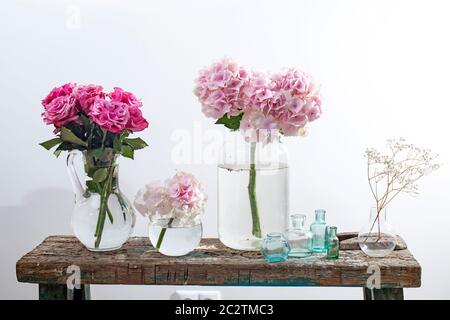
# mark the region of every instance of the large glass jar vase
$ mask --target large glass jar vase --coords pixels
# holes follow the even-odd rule
[[[83,152],[84,168],[85,174],[83,179],[79,177],[75,168],[74,160],[79,151],[72,151],[69,155],[67,161],[68,169],[75,195],[75,207],[72,214],[71,224],[74,234],[85,247],[92,251],[108,251],[119,249],[129,238],[134,228],[135,222],[135,214],[132,206],[129,201],[120,190],[118,173],[119,171],[118,154],[108,147],[99,154],[93,154],[87,151]]]
[[[281,142],[280,135],[272,132],[263,136],[259,135],[258,139],[246,137],[239,133],[228,136],[222,150],[222,155],[218,167],[218,225],[219,237],[222,243],[233,249],[258,251],[261,247],[261,241],[268,233],[282,233],[287,229],[289,192],[288,187],[288,158],[286,150]]]

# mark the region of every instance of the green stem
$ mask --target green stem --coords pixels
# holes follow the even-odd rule
[[[175,218],[170,218],[168,222],[167,227],[166,227],[162,228],[161,232],[160,232],[156,246],[156,249],[159,251],[160,248],[166,232],[168,227],[170,227],[174,219]]]
[[[102,191],[100,195],[101,199],[98,218],[95,235],[96,239],[95,244],[95,248],[98,248],[100,244],[101,240],[107,212],[107,201],[109,197],[109,192],[113,174],[114,169],[114,165],[113,165],[109,168],[108,172],[108,176],[105,182],[104,182]]]
[[[113,224],[113,217],[111,212],[107,204],[106,205],[106,211],[108,215],[108,217],[110,221],[111,224]]]
[[[251,210],[252,220],[252,233],[256,238],[261,238],[261,231],[256,194],[256,167],[255,163],[256,157],[256,142],[251,142],[250,149],[250,165],[249,178],[248,191]]]

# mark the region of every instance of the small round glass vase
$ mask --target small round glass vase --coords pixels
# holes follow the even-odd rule
[[[384,209],[379,212],[376,207],[371,207],[370,218],[368,222],[361,230],[358,235],[358,243],[362,251],[367,255],[371,257],[384,257],[390,254],[395,249],[397,242],[396,233],[393,227],[386,221],[386,210]]]
[[[177,218],[166,218],[159,216],[150,218],[149,229],[149,237],[152,244],[156,249],[160,253],[167,256],[181,256],[186,255],[196,249],[202,238],[202,226],[200,217],[198,216],[188,221]]]
[[[261,247],[261,251],[266,261],[270,263],[277,262],[281,262],[286,261],[291,250],[290,246],[288,242],[282,233],[269,233],[262,242]]]

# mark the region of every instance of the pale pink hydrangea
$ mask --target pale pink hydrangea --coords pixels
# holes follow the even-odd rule
[[[202,104],[202,110],[206,116],[218,119],[225,115],[229,117],[241,114],[240,130],[248,137],[248,132],[253,131],[252,136],[259,136],[262,131],[278,131],[285,135],[294,136],[304,134],[307,123],[317,120],[322,114],[320,94],[310,75],[298,69],[290,68],[269,76],[263,73],[254,72],[250,75],[236,63],[225,59],[203,70],[197,80],[194,92]]]
[[[177,218],[186,221],[194,218],[202,213],[207,197],[200,182],[191,174],[186,172],[178,172],[172,178],[168,179],[163,182],[157,181],[151,183],[139,190],[135,198],[134,204],[137,210],[145,216],[155,217],[160,215],[164,216],[170,214],[172,218]]]
[[[99,98],[97,98],[92,105],[90,109],[89,117],[102,128],[113,133],[118,133],[125,129],[129,119],[129,112],[128,107],[125,103],[113,101],[109,101]]]
[[[228,59],[224,59],[201,71],[199,76],[196,80],[196,84],[194,93],[198,98],[202,105],[202,112],[208,117],[218,119],[225,115],[232,116],[238,115],[241,111],[242,105],[240,101],[240,91],[242,87],[248,79],[248,74],[246,70],[235,62]]]
[[[321,102],[318,91],[312,81],[312,77],[301,71],[293,69],[288,69],[284,72],[270,76],[259,73],[255,73],[244,88],[244,114],[241,123],[240,129],[243,131],[254,130],[259,131],[262,129],[269,130],[278,129],[283,135],[292,136],[300,135],[308,122],[313,121],[320,117],[321,113]]]
[[[155,181],[148,184],[144,186],[144,188],[140,189],[136,195],[134,205],[139,212],[143,215],[151,215],[155,213],[162,215],[170,214],[173,208],[165,183],[159,181]]]

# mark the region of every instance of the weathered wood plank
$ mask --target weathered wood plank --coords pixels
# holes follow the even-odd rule
[[[139,237],[131,238],[120,250],[104,253],[88,252],[76,238],[67,236],[54,236],[46,239],[37,247],[18,261],[16,267],[18,281],[45,284],[65,284],[68,276],[66,272],[68,266],[73,265],[79,266],[81,271],[81,284],[137,284],[160,285],[200,285],[263,286],[349,286],[364,287],[369,276],[367,270],[370,264],[379,265],[381,272],[381,284],[383,288],[420,287],[421,267],[408,250],[394,251],[388,258],[371,258],[366,256],[359,250],[349,250],[341,251],[339,260],[329,261],[323,256],[316,255],[300,259],[291,259],[282,263],[270,264],[264,261],[258,252],[237,251],[227,248],[216,239],[204,239],[197,250],[186,256],[176,258],[164,256],[154,250],[147,238]]]

